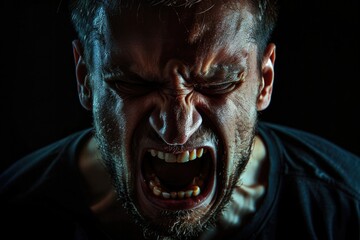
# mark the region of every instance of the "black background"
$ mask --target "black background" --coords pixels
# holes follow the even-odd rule
[[[360,156],[359,137],[360,133],[359,100],[359,62],[360,57],[359,46],[359,0],[336,1],[294,0],[282,0],[280,4],[280,19],[272,39],[277,45],[276,75],[275,86],[271,106],[260,115],[261,119],[294,127],[309,131],[324,137]],[[1,81],[1,153],[0,164],[2,168],[24,155],[38,148],[78,130],[91,126],[91,114],[83,109],[78,100],[74,70],[71,42],[75,37],[67,12],[66,1],[38,1],[1,1]]]

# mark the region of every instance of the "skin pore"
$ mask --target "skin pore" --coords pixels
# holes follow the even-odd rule
[[[146,235],[182,239],[196,237],[206,230],[221,224],[227,227],[240,224],[243,217],[254,212],[265,193],[266,181],[266,148],[260,138],[255,135],[257,112],[266,108],[270,101],[273,78],[273,66],[275,58],[275,47],[271,43],[265,51],[261,62],[258,58],[258,49],[251,36],[252,17],[251,8],[244,2],[239,11],[219,4],[210,8],[204,3],[185,10],[159,9],[148,11],[147,7],[114,15],[108,14],[105,8],[100,8],[96,21],[101,22],[102,37],[94,42],[90,66],[85,65],[82,47],[78,41],[73,42],[80,101],[84,107],[92,111],[94,117],[95,137],[90,140],[81,153],[79,164],[88,190],[89,206],[109,230],[117,228],[118,234],[124,234],[129,228],[119,229],[122,224],[130,224],[128,218],[135,219],[136,224],[131,226],[138,235],[144,229]],[[180,192],[190,189],[186,181],[196,179],[192,195],[180,198]],[[174,159],[184,162],[195,149],[198,155],[195,159],[184,163],[172,163]],[[105,181],[94,182],[95,176]],[[208,9],[206,15],[200,14],[204,9]],[[174,197],[168,197],[169,193],[175,193]],[[156,190],[152,185],[156,182]],[[165,163],[164,158],[171,162]]]

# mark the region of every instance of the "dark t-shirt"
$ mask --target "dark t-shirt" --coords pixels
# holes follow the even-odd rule
[[[278,125],[266,123],[259,123],[258,131],[265,143],[269,154],[270,166],[269,179],[266,195],[260,208],[242,227],[224,232],[220,239],[280,239],[303,240],[311,239],[328,240],[343,239],[360,240],[360,158],[321,138],[305,132]],[[102,229],[97,220],[87,206],[82,188],[82,181],[76,161],[80,148],[92,134],[92,130],[88,129],[72,135],[37,151],[18,161],[0,176],[0,199],[1,239],[21,239],[25,238],[36,239],[111,239]],[[10,233],[10,237],[4,237],[6,233]],[[125,232],[122,239],[127,239]]]

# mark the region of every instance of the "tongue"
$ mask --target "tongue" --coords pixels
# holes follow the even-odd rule
[[[187,187],[193,181],[194,177],[198,177],[200,173],[201,167],[201,160],[197,160],[191,161],[184,163],[167,163],[159,159],[155,158],[152,160],[152,164],[154,172],[161,182],[161,185],[166,187],[170,190],[177,191]]]

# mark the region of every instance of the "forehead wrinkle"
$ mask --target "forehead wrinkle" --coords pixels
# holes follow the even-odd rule
[[[222,0],[220,4],[216,1],[211,0],[207,1],[204,1],[194,7],[195,9],[193,13],[193,21],[192,26],[189,27],[189,34],[188,43],[194,43],[200,40],[202,36],[208,32],[212,32],[214,29],[208,23],[218,22],[220,16],[221,18],[221,13],[226,12],[230,12],[237,13],[241,15],[243,9],[246,7],[247,11],[253,12],[253,8],[249,2],[244,0]],[[239,30],[241,25],[241,21],[237,21],[237,30]]]
[[[228,7],[223,11],[227,11],[219,16],[211,13],[211,19],[207,20],[206,30],[197,35],[196,49],[195,72],[202,74],[206,73],[213,64],[225,64],[238,65],[244,62],[243,60],[247,57],[247,52],[249,51],[252,44],[251,37],[252,15],[245,11],[237,11],[234,9]],[[197,30],[198,26],[194,24],[193,31]],[[219,9],[223,10],[224,8]]]
[[[139,75],[144,78],[154,78],[160,75],[160,71],[159,67],[162,50],[161,38],[157,40],[153,45],[147,46],[141,43],[133,43],[137,47],[131,51],[128,51],[130,55],[130,58],[134,60],[130,66],[129,64],[129,71],[135,72]]]
[[[107,45],[112,50],[107,54],[103,55],[103,67],[105,71],[115,72],[120,69],[121,70],[126,70],[135,73],[144,79],[152,79],[158,77],[160,72],[159,65],[161,54],[161,47],[155,47],[151,48],[151,46],[145,45],[140,41],[138,42],[132,42],[131,46],[127,47],[123,45],[121,48],[116,45]]]
[[[171,50],[172,54],[168,54],[170,49],[174,49],[174,45],[165,44],[168,40],[160,38],[153,38],[150,42],[148,36],[144,36],[129,43],[126,43],[136,47],[122,49],[118,51],[124,51],[131,61],[128,63],[131,71],[135,72],[145,78],[159,76],[161,72],[160,69],[164,56],[169,57],[183,57],[189,55],[189,63],[192,65],[195,72],[206,72],[206,69],[213,64],[236,64],[241,54],[236,54],[244,47],[241,35],[244,21],[243,12],[238,9],[229,6],[217,5],[202,5],[200,4],[192,7],[192,11],[186,12],[180,12],[178,26],[176,27],[184,27],[185,33],[183,40],[176,42],[189,49],[184,49],[175,55],[171,56],[174,52]],[[166,27],[166,32],[171,32],[169,25],[166,24],[158,28]],[[203,9],[207,9],[207,13],[202,13]]]

